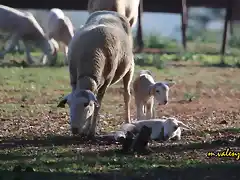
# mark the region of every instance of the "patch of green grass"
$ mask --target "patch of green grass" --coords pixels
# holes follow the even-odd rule
[[[185,92],[184,95],[184,100],[191,101],[195,99],[198,99],[199,98],[199,94],[197,94],[193,92]]]
[[[175,167],[184,166],[193,166],[201,163],[199,160],[190,159],[186,160],[182,159],[176,160],[169,160],[168,157],[162,157],[157,154],[150,156],[140,156],[124,155],[116,154],[113,150],[105,151],[84,152],[79,148],[75,146],[70,147],[48,147],[24,148],[14,149],[10,151],[8,150],[0,150],[1,155],[0,162],[0,169],[11,170],[14,166],[19,165],[24,167],[29,166],[33,167],[36,171],[43,172],[76,172],[81,173],[100,172],[98,171],[104,172],[123,169],[127,170],[132,171],[136,170],[140,168],[147,169],[155,168],[160,166],[164,166],[168,167],[171,166]]]
[[[240,128],[236,127],[237,128],[228,128],[220,129],[216,131],[213,132],[217,133],[215,132],[219,132],[222,133],[220,132],[226,133],[239,134],[240,132]]]
[[[165,63],[173,61],[190,61],[197,62],[201,65],[206,66],[220,66],[221,63],[221,59],[220,55],[213,55],[199,54],[188,52],[187,53],[179,54],[169,54],[171,55],[165,54],[154,54],[156,55],[148,54],[137,54],[135,60],[137,65],[142,66],[154,66],[159,69],[162,69],[166,67]],[[240,60],[239,57],[233,56],[225,56],[224,61],[225,62],[224,66],[227,67],[239,67]]]

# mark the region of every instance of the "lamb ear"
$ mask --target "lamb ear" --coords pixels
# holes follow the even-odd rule
[[[67,96],[63,96],[65,97],[61,100],[60,101],[57,106],[57,107],[64,108],[65,108],[65,104],[67,103],[69,96],[70,95],[65,95]]]
[[[175,81],[169,81],[167,82],[162,82],[165,84],[170,87],[174,86],[176,83]]]
[[[192,129],[183,123],[184,122],[179,121],[178,122],[178,127],[182,127],[184,129],[189,130]]]

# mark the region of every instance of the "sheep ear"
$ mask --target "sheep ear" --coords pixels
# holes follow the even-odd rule
[[[87,92],[89,96],[90,101],[93,101],[96,107],[99,107],[100,106],[98,101],[96,97],[92,91],[88,90],[87,91]]]
[[[156,88],[155,84],[154,86],[153,84],[151,87],[150,85],[150,89],[149,93],[150,95],[154,95]]]
[[[147,74],[151,75],[152,77],[153,75],[153,74],[150,70],[146,70]]]
[[[178,122],[178,127],[182,127],[184,129],[189,130],[192,129],[183,123],[184,122],[179,121]]]
[[[170,81],[168,82],[162,82],[165,84],[170,87],[174,86],[176,83],[175,81]]]
[[[65,108],[65,104],[67,103],[69,95],[66,96],[58,103],[57,107],[64,108]]]

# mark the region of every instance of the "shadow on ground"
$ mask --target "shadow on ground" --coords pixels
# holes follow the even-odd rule
[[[74,179],[74,180],[78,179],[85,180],[83,179],[90,180],[119,180],[142,180],[140,179],[157,180],[159,179],[164,180],[180,180],[178,179],[190,180],[194,179],[197,180],[201,180],[205,179],[210,180],[240,180],[240,175],[239,171],[240,165],[238,164],[223,164],[219,165],[215,164],[199,164],[193,167],[170,167],[160,166],[156,168],[148,169],[144,169],[144,168],[132,170],[131,169],[121,170],[104,173],[85,174],[67,173],[61,173],[51,172],[47,173],[39,172],[15,173],[8,171],[0,171],[0,180],[10,180],[17,179],[28,180],[33,179],[38,180],[42,179],[51,180],[61,180],[66,179],[70,180]]]
[[[113,137],[112,135],[108,135],[104,134],[106,135],[97,136],[96,138],[89,140],[80,137],[74,136],[76,137],[70,136],[55,136],[39,137],[35,137],[31,139],[16,139],[6,138],[0,139],[0,149],[7,149],[25,146],[29,146],[40,147],[48,146],[77,145],[85,144],[98,145],[112,145],[116,144],[116,142]],[[156,148],[160,148],[159,150],[159,151],[164,150],[162,148],[174,149],[176,146],[176,149],[199,149],[197,148],[204,149],[209,149],[217,147],[225,146],[229,147],[234,146],[240,146],[240,141],[239,132],[239,128],[229,128],[227,129],[222,129],[215,131],[194,132],[188,131],[183,132],[183,134],[188,135],[195,135],[197,136],[204,133],[215,134],[219,133],[219,132],[223,133],[227,133],[221,138],[212,140],[208,142],[199,142],[188,144],[177,144],[172,145],[171,143],[166,143],[166,147],[162,145]]]
[[[189,154],[194,151],[201,150],[207,150],[223,147],[240,147],[240,141],[238,137],[234,140],[228,138],[215,140],[210,142],[202,142],[187,144],[160,144],[152,147],[153,153],[151,156],[137,156],[120,154],[119,147],[114,145],[109,148],[108,144],[114,144],[105,137],[101,137],[91,141],[87,142],[77,137],[65,137],[57,136],[31,140],[15,140],[14,145],[10,146],[6,146],[7,143],[13,143],[14,140],[3,140],[0,145],[0,149],[5,149],[6,152],[0,154],[0,161],[5,164],[1,169],[8,169],[17,165],[21,165],[25,169],[27,165],[35,168],[38,172],[19,173],[10,171],[0,171],[0,180],[17,180],[16,177],[20,180],[45,179],[49,180],[56,179],[60,180],[65,179],[71,180],[80,179],[92,180],[96,179],[101,180],[131,180],[138,180],[142,179],[157,180],[177,180],[181,179],[188,180],[193,179],[200,180],[204,179],[211,180],[240,180],[239,170],[240,166],[239,161],[232,161],[231,164],[226,164],[224,160],[214,164],[202,164],[201,160],[189,159],[187,154],[185,158],[181,157],[182,152]],[[82,172],[94,172],[100,171],[101,167],[105,173],[87,174]],[[81,146],[66,146],[73,144],[84,144]],[[59,173],[62,172],[80,172],[82,174],[70,173]],[[78,150],[85,147],[84,151]],[[170,158],[164,156],[168,154]],[[10,150],[14,147],[17,149]]]
[[[0,67],[3,68],[7,68],[16,67],[17,69],[17,67],[21,68],[19,67],[26,68],[42,68],[46,67],[51,68],[55,68],[64,67],[64,65],[62,64],[57,64],[53,66],[37,65],[39,64],[34,65],[36,64],[32,65],[28,65],[25,61],[21,62],[17,62],[15,61],[11,63],[10,61],[10,63],[6,62],[0,63]]]
[[[100,136],[96,138],[91,140],[87,139],[89,140],[80,137],[74,136],[76,137],[70,136],[48,136],[46,137],[36,137],[32,139],[4,139],[1,141],[0,142],[0,149],[6,149],[19,147],[26,146],[42,147],[46,146],[50,146],[55,145],[53,146],[72,145],[88,144],[97,145],[106,145],[115,144],[114,138],[111,136]]]

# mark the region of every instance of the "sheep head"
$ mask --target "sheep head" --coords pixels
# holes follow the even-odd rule
[[[158,82],[156,83],[150,87],[150,95],[154,96],[156,102],[160,105],[166,105],[168,102],[169,91],[170,87],[171,87],[176,83],[174,82]]]
[[[73,134],[81,134],[84,129],[85,129],[88,122],[92,116],[93,116],[95,107],[98,107],[99,105],[98,101],[96,97],[91,90],[76,90],[70,94],[66,96],[59,102],[58,107],[65,107],[66,102],[69,106],[70,110],[70,121],[71,129]]]
[[[163,140],[167,140],[172,138],[176,136],[176,132],[181,126],[181,128],[189,130],[190,128],[181,121],[180,121],[175,118],[174,118],[171,117],[167,118],[163,125],[163,129],[161,131],[163,130],[164,131],[163,133],[164,137],[163,135]]]
[[[55,65],[56,62],[59,49],[59,44],[53,39],[49,39],[45,38],[41,41],[43,42],[40,42],[39,46],[42,50],[44,53],[44,55],[41,61],[43,64],[44,65]]]

